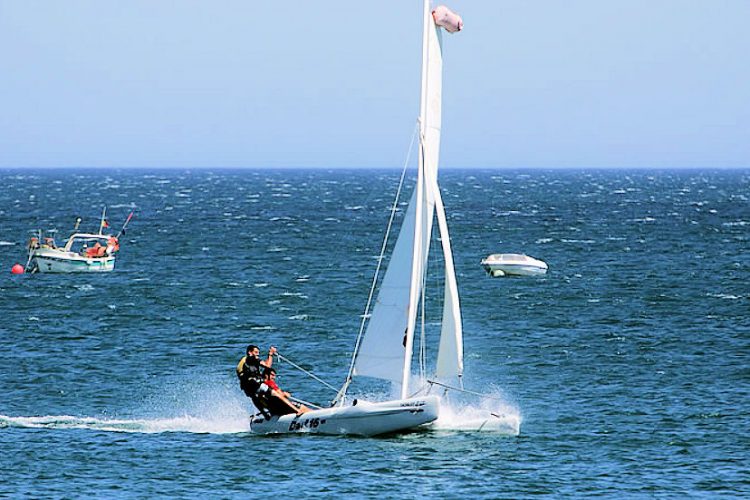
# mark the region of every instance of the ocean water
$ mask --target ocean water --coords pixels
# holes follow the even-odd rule
[[[493,170],[445,170],[440,178],[450,228],[463,313],[467,387],[493,396],[449,411],[439,430],[376,438],[301,436],[258,437],[248,433],[249,404],[238,388],[232,371],[246,344],[275,345],[286,356],[337,386],[344,379],[400,173],[393,170],[205,170],[0,170],[0,497],[109,498],[192,497],[223,498],[279,492],[303,497],[440,498],[608,497],[625,498],[748,497],[750,486],[750,170]],[[122,240],[115,272],[101,275],[10,275],[11,265],[25,262],[25,243],[34,229],[56,229],[58,243],[71,232],[76,215],[83,217],[82,228],[95,230],[103,204],[116,231],[132,208],[137,212]],[[478,262],[489,253],[522,252],[547,261],[551,271],[541,278],[488,278]],[[307,401],[327,402],[331,391],[281,362],[279,383]],[[480,405],[498,412],[509,422],[506,432],[467,432],[454,429]],[[439,280],[428,287],[428,298],[440,306]]]

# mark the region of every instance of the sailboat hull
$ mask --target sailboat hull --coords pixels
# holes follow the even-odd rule
[[[261,434],[308,433],[331,435],[350,435],[371,436],[412,430],[436,420],[439,414],[439,397],[435,396],[422,397],[373,403],[360,400],[351,406],[327,408],[311,411],[299,416],[293,415],[286,415],[269,419],[257,415],[251,418],[251,432]]]

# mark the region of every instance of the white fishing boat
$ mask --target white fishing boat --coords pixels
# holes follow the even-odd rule
[[[31,238],[28,245],[29,254],[25,268],[25,272],[56,273],[109,272],[114,270],[115,265],[116,253],[119,249],[119,238],[134,214],[131,212],[121,230],[117,235],[107,234],[103,232],[108,225],[106,218],[106,207],[103,211],[98,233],[91,233],[77,232],[81,219],[77,219],[73,234],[67,240],[63,246],[58,247],[52,237],[44,237],[40,230],[38,236]]]
[[[548,266],[545,262],[523,254],[506,253],[508,254],[493,254],[480,261],[487,273],[494,277],[511,276],[535,276],[544,274],[548,271]]]
[[[276,433],[305,432],[325,434],[351,434],[368,436],[423,428],[439,418],[442,397],[429,393],[436,384],[443,390],[447,388],[462,388],[463,364],[463,347],[461,312],[445,211],[437,181],[441,124],[442,50],[441,27],[450,32],[461,30],[461,19],[443,6],[431,11],[429,0],[424,0],[421,102],[419,122],[419,160],[416,185],[408,206],[390,261],[379,288],[377,299],[371,308],[380,268],[379,264],[359,331],[348,375],[329,408],[316,409],[303,414],[266,417],[261,414],[251,417],[251,431],[255,433]],[[425,280],[433,226],[436,217],[444,266],[442,322],[437,355],[428,359],[425,343],[424,316]],[[348,391],[355,378],[368,377],[390,383],[395,399],[378,402],[366,401],[349,396]],[[389,223],[378,264],[382,263],[391,227]],[[412,374],[412,361],[416,356],[419,366],[419,373]],[[422,313],[422,332],[416,332],[420,309]],[[392,204],[391,223],[396,211],[398,199]],[[427,377],[428,363],[432,363],[432,377]],[[419,348],[415,350],[415,337],[418,337]]]

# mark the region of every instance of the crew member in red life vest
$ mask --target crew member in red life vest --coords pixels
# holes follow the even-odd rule
[[[291,394],[280,389],[276,382],[276,371],[272,368],[267,368],[263,370],[264,380],[264,384],[272,389],[272,397],[269,401],[269,409],[273,415],[283,415],[291,413],[301,414],[310,411],[306,406],[294,403],[289,400]]]
[[[99,249],[103,246],[98,242],[97,241],[94,245],[86,250],[86,256],[89,257],[94,257],[98,256]]]

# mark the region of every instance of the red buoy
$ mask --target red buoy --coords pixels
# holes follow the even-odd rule
[[[16,265],[12,266],[11,273],[14,274],[23,274],[24,272],[24,267],[19,264],[14,264]]]

